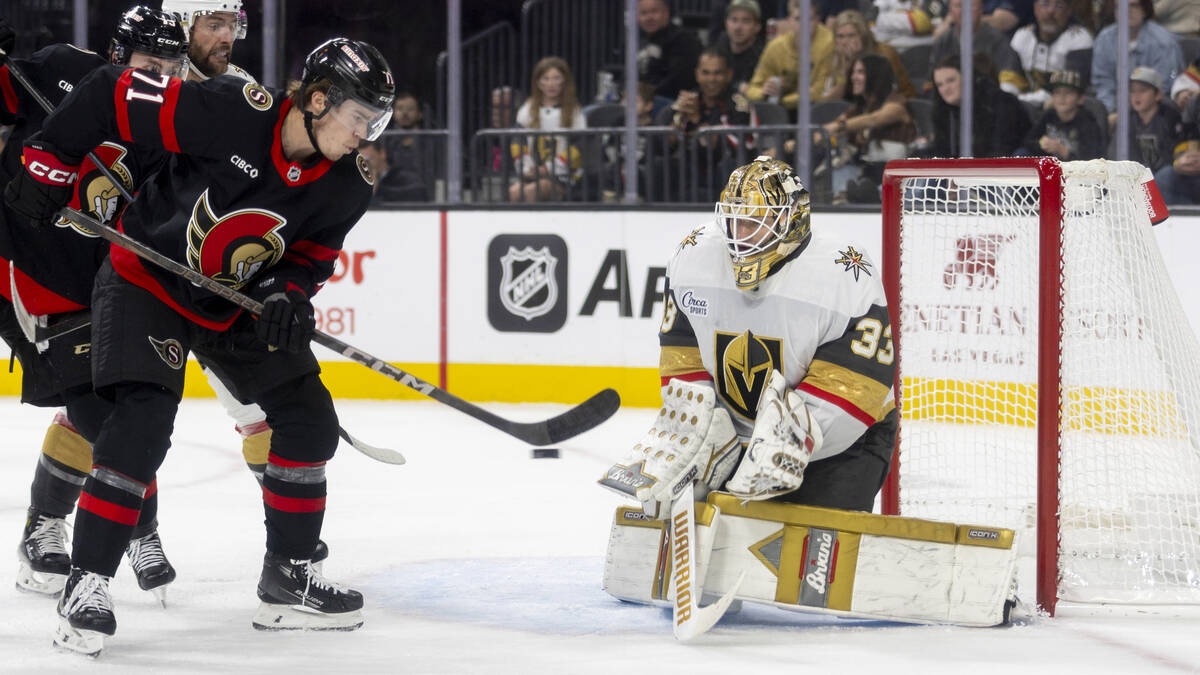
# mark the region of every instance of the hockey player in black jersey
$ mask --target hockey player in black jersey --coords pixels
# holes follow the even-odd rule
[[[92,466],[90,446],[68,419],[68,412],[91,439],[110,405],[92,394],[86,321],[79,321],[90,302],[92,282],[108,245],[94,236],[62,238],[57,229],[73,227],[63,220],[54,228],[29,227],[19,215],[0,209],[0,266],[4,274],[0,289],[0,329],[23,365],[22,400],[35,405],[63,406],[48,431],[31,490],[31,504],[18,554],[17,588],[58,596],[71,568],[65,548],[65,518],[73,509],[81,487]],[[186,71],[186,36],[174,16],[138,6],[122,14],[109,49],[109,62],[181,77]],[[100,55],[65,44],[48,46],[27,59],[16,60],[15,67],[54,104],[88,73],[107,63]],[[4,65],[0,67],[0,122],[14,124],[13,136],[0,159],[6,178],[20,171],[21,142],[39,129],[47,114]],[[130,562],[143,589],[159,592],[176,574],[163,554],[156,526],[156,497],[152,489],[129,547]],[[119,191],[87,160],[80,168],[72,204],[105,222],[111,219],[120,204]],[[109,142],[94,149],[129,191],[166,159],[164,150],[145,151]],[[81,327],[54,340],[25,339],[25,333],[72,323]],[[18,316],[26,323],[27,331],[20,330]]]
[[[74,173],[79,157],[107,136],[163,148],[176,154],[126,209],[117,227],[172,258],[265,302],[261,317],[248,317],[227,301],[157,269],[114,246],[93,290],[92,364],[95,387],[116,406],[102,426],[94,450],[96,466],[83,488],[68,586],[76,591],[64,597],[56,640],[66,647],[95,652],[116,629],[107,590],[148,486],[167,450],[188,351],[195,351],[223,376],[239,399],[260,404],[274,430],[263,486],[268,545],[258,591],[262,604],[253,624],[262,629],[317,628],[350,630],[361,625],[362,595],[325,580],[310,562],[320,533],[325,501],[324,465],[337,447],[337,419],[308,342],[315,325],[310,297],[330,274],[345,235],[368,207],[373,177],[356,149],[361,140],[376,138],[388,124],[394,87],[388,65],[372,46],[341,38],[323,44],[307,56],[302,86],[288,96],[226,77],[196,84],[140,71],[98,70],[81,82],[35,138],[25,144],[26,167],[38,161],[45,176],[24,170],[5,189],[10,206],[37,222],[65,204],[70,189],[44,177]],[[106,602],[85,602],[79,589]]]

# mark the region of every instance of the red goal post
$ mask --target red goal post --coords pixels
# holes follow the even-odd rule
[[[1059,162],[1048,157],[950,160],[902,160],[889,163],[883,177],[883,276],[888,294],[898,366],[896,395],[902,414],[893,467],[882,492],[884,513],[1012,527],[1036,538],[1037,604],[1052,615],[1058,601],[1151,603],[1200,602],[1200,373],[1195,362],[1200,350],[1174,291],[1152,233],[1145,169],[1131,162]]]

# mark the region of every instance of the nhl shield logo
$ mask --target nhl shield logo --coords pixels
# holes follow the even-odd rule
[[[544,315],[553,307],[559,295],[554,274],[558,261],[546,247],[535,250],[528,246],[519,250],[510,246],[507,253],[500,259],[502,274],[500,286],[500,298],[503,305],[509,312],[528,320]]]
[[[501,234],[492,239],[488,247],[488,298],[487,307],[489,323],[497,330],[507,332],[555,332],[565,324],[567,316],[567,276],[568,256],[566,242],[558,235],[542,234]]]

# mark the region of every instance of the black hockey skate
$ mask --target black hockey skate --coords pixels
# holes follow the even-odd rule
[[[361,610],[363,603],[362,595],[358,592],[333,583],[323,577],[310,560],[297,560],[268,553],[265,557],[257,593],[262,602],[253,622],[254,628],[263,630],[353,630],[361,626],[363,622]]]
[[[54,646],[90,656],[96,656],[103,650],[105,638],[115,634],[116,622],[108,587],[110,578],[99,574],[88,572],[78,568],[72,568],[58,605],[59,623],[54,636]]]
[[[71,569],[70,556],[66,548],[67,539],[65,518],[55,516],[30,507],[22,539],[18,547],[19,568],[16,583],[18,589],[56,597],[62,590]]]
[[[165,607],[165,586],[175,579],[176,573],[173,567],[166,558],[162,548],[162,542],[156,530],[140,538],[131,539],[125,551],[137,579],[139,588],[153,592],[161,605]]]

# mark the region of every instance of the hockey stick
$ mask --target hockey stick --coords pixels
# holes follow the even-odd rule
[[[593,428],[615,414],[621,402],[618,393],[612,389],[605,389],[575,407],[548,420],[524,423],[508,420],[464,400],[393,365],[321,331],[315,331],[312,340],[323,346],[432,398],[531,445],[543,446],[561,442]],[[74,209],[64,208],[61,214],[82,227],[160,267],[174,273],[256,315],[261,315],[263,304],[236,290],[186,266],[150,248],[144,244]]]
[[[695,481],[691,481],[691,486],[672,502],[670,527],[672,566],[671,589],[673,600],[673,633],[678,641],[687,642],[703,634],[713,627],[726,612],[747,574],[744,569],[734,584],[719,600],[705,607],[700,606],[703,580],[698,577],[699,566],[697,540],[698,534],[695,525]]]
[[[360,452],[380,462],[398,465],[405,464],[405,457],[398,451],[369,445],[353,437],[344,429],[339,426],[339,436]],[[72,316],[44,329],[36,335],[38,342],[49,340],[90,325],[90,311]],[[7,66],[12,77],[18,81],[47,113],[53,112],[54,107],[24,75],[8,54],[0,49],[0,62]],[[127,203],[132,201],[132,197],[119,179],[112,175],[111,171],[92,151],[87,156],[103,174],[118,190]]]

